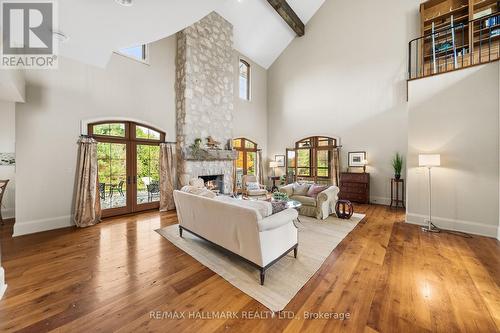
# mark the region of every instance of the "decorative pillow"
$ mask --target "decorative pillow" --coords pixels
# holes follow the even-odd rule
[[[322,192],[328,188],[328,186],[322,186],[314,184],[312,184],[307,193],[307,196],[312,198],[316,198],[318,194]]]
[[[272,214],[275,214],[280,212],[286,209],[287,207],[287,206],[286,202],[271,202],[272,208]]]
[[[249,190],[259,190],[260,188],[259,184],[257,183],[259,182],[247,182],[246,185],[246,189]]]
[[[189,181],[189,185],[199,188],[205,188],[205,183],[203,179],[199,178],[194,178]]]
[[[272,206],[270,202],[259,200],[241,200],[233,198],[226,196],[219,196],[215,199],[218,201],[226,202],[243,207],[249,208],[253,209],[259,213],[260,218],[264,218],[273,214]]]
[[[298,183],[297,182],[293,184],[293,194],[296,195],[306,196],[309,189],[311,185],[310,184]]]
[[[217,195],[213,192],[205,188],[198,188],[200,187],[185,185],[181,190],[181,191],[195,195],[208,198],[215,198]]]

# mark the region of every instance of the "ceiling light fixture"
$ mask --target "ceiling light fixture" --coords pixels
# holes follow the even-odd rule
[[[132,6],[132,0],[115,0],[117,3],[123,6],[127,6],[128,7]]]

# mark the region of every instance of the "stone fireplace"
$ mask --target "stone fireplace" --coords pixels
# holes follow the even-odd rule
[[[197,138],[202,140],[201,148],[205,149],[206,140],[208,136],[221,143],[221,152],[233,137],[234,81],[235,65],[233,53],[233,26],[217,13],[213,12],[177,34],[176,85],[177,154],[179,183],[182,187],[189,179],[204,176],[222,176],[223,186],[223,192],[231,193],[233,189],[233,156],[226,154],[211,153],[209,158],[194,158],[186,153]]]

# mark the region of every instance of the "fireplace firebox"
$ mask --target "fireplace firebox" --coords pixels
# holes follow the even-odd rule
[[[203,179],[205,183],[205,187],[210,190],[217,192],[217,191],[222,194],[224,193],[224,175],[209,175],[205,176],[199,176],[199,178]]]

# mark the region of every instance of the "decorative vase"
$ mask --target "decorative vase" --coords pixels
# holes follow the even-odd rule
[[[401,176],[401,174],[395,174],[395,176],[394,176],[396,180],[400,180]]]

